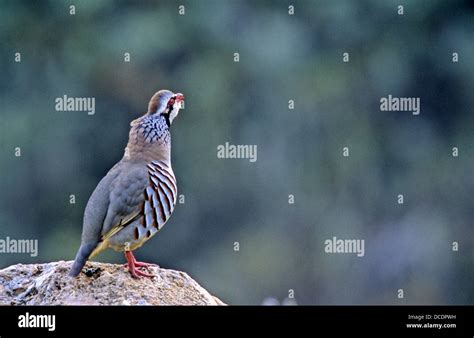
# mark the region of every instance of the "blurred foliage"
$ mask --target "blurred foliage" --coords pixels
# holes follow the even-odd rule
[[[259,304],[269,296],[282,301],[292,289],[299,304],[387,304],[474,303],[473,270],[473,197],[474,18],[472,1],[406,1],[403,16],[397,15],[398,1],[294,1],[295,15],[289,16],[287,1],[90,1],[50,1],[2,1],[0,7],[0,35],[1,171],[0,238],[39,238],[39,256],[0,254],[0,267],[19,262],[39,262],[73,258],[79,245],[83,210],[93,189],[110,167],[121,158],[128,135],[129,122],[143,113],[152,94],[163,87],[186,94],[186,106],[173,125],[173,166],[186,204],[180,204],[163,231],[136,252],[141,260],[157,262],[164,267],[187,271],[214,294],[231,304]],[[366,256],[324,254],[324,240],[333,237],[366,239]],[[421,115],[414,116],[408,112],[380,112],[379,99],[386,95],[421,97]],[[63,95],[96,98],[96,114],[54,111],[54,99]],[[258,162],[216,158],[216,146],[225,143],[258,145]],[[98,259],[121,263],[123,255],[109,251]],[[350,63],[342,63],[342,52],[350,52]],[[405,300],[395,298],[399,288],[405,289]],[[14,52],[22,53],[22,63],[14,63]],[[397,205],[397,194],[405,194],[405,204]],[[458,158],[450,156],[454,145],[461,150]],[[178,15],[178,4],[185,4],[186,15]],[[125,51],[131,53],[131,63],[122,62]],[[341,157],[344,146],[350,147],[350,157]],[[459,63],[452,63],[452,52],[459,52]],[[452,241],[459,241],[459,252],[452,252]],[[69,5],[76,5],[76,16],[69,15]],[[240,63],[233,62],[233,52],[240,52]],[[22,157],[14,157],[15,146],[22,149]],[[295,205],[288,204],[288,194],[295,195]],[[289,99],[295,100],[295,110],[288,110]],[[76,195],[76,204],[69,204],[69,195]],[[234,252],[234,242],[240,242],[240,251]]]

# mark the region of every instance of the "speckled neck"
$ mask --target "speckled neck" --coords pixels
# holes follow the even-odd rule
[[[161,160],[169,163],[170,159],[171,137],[170,131],[164,116],[155,114],[151,115],[148,114],[135,120],[131,124],[131,129],[129,135],[129,141],[125,150],[124,159],[130,159],[139,158],[147,161],[156,160]]]

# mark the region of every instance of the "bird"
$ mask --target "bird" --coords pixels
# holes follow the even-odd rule
[[[148,110],[144,115],[130,122],[129,138],[122,159],[112,167],[100,181],[89,198],[84,212],[81,242],[69,274],[72,278],[79,275],[87,261],[108,248],[124,252],[129,272],[133,278],[154,277],[138,268],[155,265],[137,261],[132,251],[140,247],[160,230],[169,219],[175,208],[177,199],[177,182],[171,164],[171,138],[170,127],[183,105],[185,96],[181,93],[174,93],[170,90],[162,89],[154,94],[149,101]]]

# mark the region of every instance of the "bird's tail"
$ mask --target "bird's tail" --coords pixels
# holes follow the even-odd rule
[[[81,271],[92,251],[96,248],[97,244],[95,243],[82,243],[76,255],[76,257],[71,269],[68,276],[75,277],[80,274]]]

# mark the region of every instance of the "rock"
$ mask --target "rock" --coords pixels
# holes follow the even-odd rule
[[[73,261],[60,261],[43,264],[19,264],[8,267],[0,271],[0,305],[226,305],[221,301],[212,295],[184,272],[154,267],[149,268],[149,272],[155,274],[155,278],[149,278],[133,279],[122,265],[88,262],[83,272],[76,279],[67,276]]]

